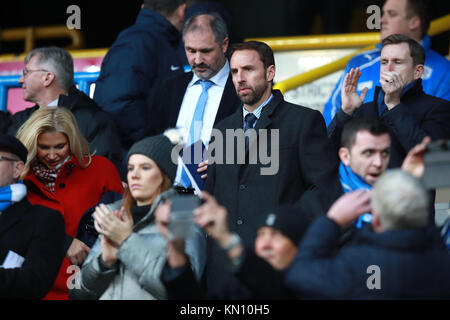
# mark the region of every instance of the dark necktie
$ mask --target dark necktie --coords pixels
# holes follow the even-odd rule
[[[244,131],[245,133],[248,129],[253,128],[254,123],[256,122],[257,118],[253,113],[249,113],[245,116],[244,121]]]
[[[253,113],[249,113],[245,116],[244,121],[244,129],[243,127],[244,133],[249,129],[253,128],[255,121],[256,123],[257,118]],[[245,138],[245,145],[247,151],[248,149],[249,141],[249,137],[246,133]]]

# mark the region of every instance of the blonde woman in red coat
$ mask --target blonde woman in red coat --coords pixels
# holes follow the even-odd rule
[[[17,136],[28,149],[28,158],[22,178],[28,189],[27,199],[33,204],[40,204],[60,211],[64,217],[66,234],[65,245],[66,254],[54,286],[44,299],[68,299],[68,289],[75,272],[78,268],[73,266],[81,266],[89,253],[90,249],[88,245],[76,237],[82,215],[97,205],[105,194],[113,192],[123,194],[123,188],[119,173],[114,165],[104,157],[91,155],[87,141],[81,134],[73,114],[67,109],[63,107],[42,107],[34,112],[18,131]]]

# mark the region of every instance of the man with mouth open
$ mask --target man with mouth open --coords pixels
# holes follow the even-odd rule
[[[386,170],[389,162],[390,156],[391,141],[388,129],[383,123],[376,119],[372,118],[358,118],[350,120],[344,127],[342,135],[341,144],[338,154],[341,161],[339,168],[339,177],[344,194],[345,193],[361,189],[371,190],[373,185]],[[368,213],[360,216],[355,225],[358,228],[362,228],[365,223],[370,223],[372,219],[372,215]]]

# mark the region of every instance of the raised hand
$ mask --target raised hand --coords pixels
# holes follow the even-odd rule
[[[194,221],[201,227],[205,230],[207,234],[211,236],[220,244],[225,244],[231,239],[231,234],[228,228],[227,221],[227,211],[224,207],[219,205],[216,201],[214,197],[205,191],[201,192],[201,198],[206,202],[196,209],[194,211]]]
[[[354,111],[361,106],[364,100],[367,93],[368,89],[367,87],[363,89],[360,96],[358,96],[357,91],[357,86],[359,79],[361,75],[361,72],[359,68],[354,69],[352,68],[349,73],[347,73],[344,79],[343,84],[341,89],[342,109],[345,113],[349,115],[353,115]]]
[[[426,149],[426,145],[431,142],[431,137],[425,137],[420,144],[417,145],[409,151],[407,155],[404,160],[401,168],[405,171],[418,178],[422,178],[425,170],[424,156]]]
[[[400,97],[402,90],[405,85],[404,81],[399,73],[392,71],[385,71],[380,74],[380,83],[385,94],[385,98],[384,101],[389,110],[390,110],[400,103]]]
[[[348,225],[353,221],[357,219],[361,214],[371,211],[370,200],[370,192],[366,190],[361,189],[359,190],[353,191],[345,194],[336,200],[330,208],[327,213],[328,218],[334,220],[338,225],[342,227]]]

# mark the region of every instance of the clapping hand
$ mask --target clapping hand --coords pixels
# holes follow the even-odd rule
[[[95,227],[97,231],[101,234],[106,237],[113,243],[119,247],[125,239],[132,233],[133,222],[131,218],[126,213],[124,207],[121,208],[120,211],[115,210],[113,214],[104,204],[100,204],[100,205],[96,207],[94,214],[95,222]]]

